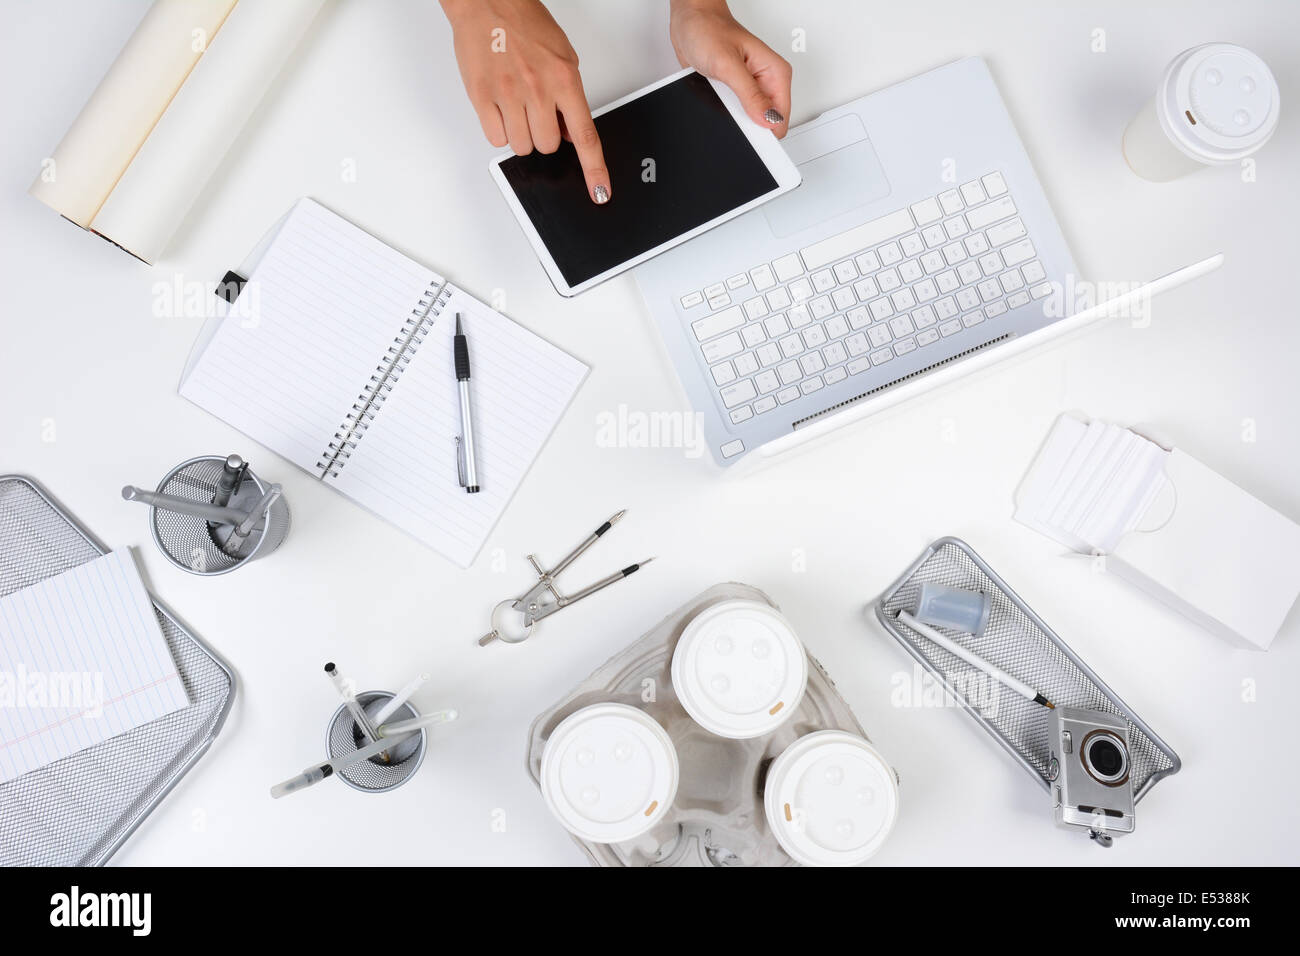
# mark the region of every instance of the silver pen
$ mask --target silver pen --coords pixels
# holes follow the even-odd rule
[[[461,314],[457,312],[453,343],[455,372],[458,385],[462,433],[457,439],[457,464],[459,484],[472,494],[480,491],[476,467],[476,459],[469,385],[471,376],[468,344],[462,328]]]

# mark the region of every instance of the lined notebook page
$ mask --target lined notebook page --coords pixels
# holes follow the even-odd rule
[[[181,386],[180,394],[255,440],[320,477],[319,460],[401,330],[404,322],[427,291],[441,283],[439,276],[310,199],[302,199],[294,207],[240,295],[250,297],[246,310],[238,310],[223,322]]]
[[[463,291],[453,288],[452,295],[337,478],[326,479],[362,505],[405,530],[465,568],[473,560],[580,385],[588,369],[583,364]],[[471,385],[480,493],[469,495],[458,485],[454,440],[461,430],[457,384],[454,373],[452,339],[457,311],[468,341],[472,371]]]
[[[159,627],[151,601],[129,551],[117,551],[0,598],[0,784],[185,707],[189,700]]]

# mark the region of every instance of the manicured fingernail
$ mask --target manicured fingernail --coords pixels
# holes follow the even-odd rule
[[[610,197],[607,187],[602,184],[594,187],[593,194],[595,204],[604,204],[608,202]]]
[[[784,117],[780,112],[773,108],[768,108],[764,114],[764,118],[770,125],[778,125],[784,122]]]

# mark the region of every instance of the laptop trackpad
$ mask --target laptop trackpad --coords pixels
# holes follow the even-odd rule
[[[859,116],[848,114],[831,122],[787,137],[783,145],[803,177],[803,183],[796,189],[762,207],[775,237],[786,237],[857,207],[876,201],[889,193],[891,188]]]

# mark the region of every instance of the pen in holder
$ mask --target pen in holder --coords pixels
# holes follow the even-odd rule
[[[337,776],[351,788],[368,793],[380,793],[392,790],[406,782],[419,768],[424,758],[427,745],[427,730],[421,729],[418,733],[399,739],[388,752],[389,761],[385,762],[378,756],[357,762],[339,770]],[[335,711],[327,729],[327,758],[333,760],[355,751],[369,743],[344,703]],[[393,693],[381,691],[368,691],[356,694],[356,700],[373,720],[386,703],[394,697]],[[388,724],[416,718],[420,714],[408,703],[404,703],[384,720]]]
[[[227,457],[203,456],[179,464],[162,479],[154,493],[128,486],[122,490],[124,498],[150,505],[150,526],[155,543],[171,562],[190,572],[206,576],[223,574],[274,551],[288,534],[291,512],[279,486],[263,482],[237,455]]]

